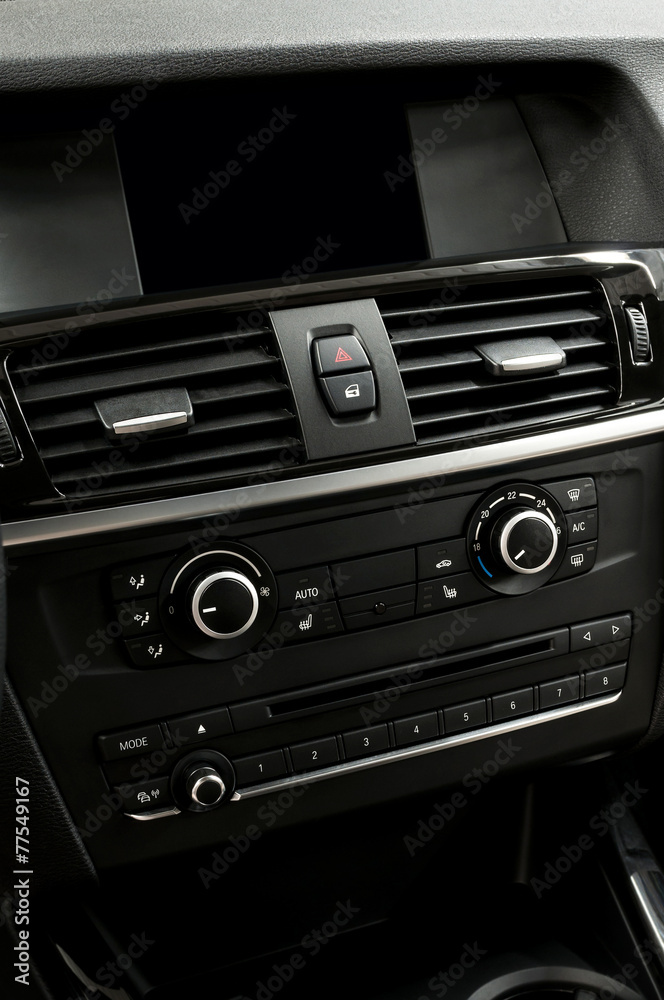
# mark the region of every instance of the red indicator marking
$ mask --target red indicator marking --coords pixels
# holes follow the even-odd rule
[[[335,358],[335,363],[343,362],[347,361],[351,361],[353,360],[351,356],[341,348],[339,348],[337,354]]]

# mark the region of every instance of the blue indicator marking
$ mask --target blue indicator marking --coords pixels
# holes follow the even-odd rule
[[[492,574],[487,570],[482,561],[480,557],[478,555],[478,561],[480,565],[486,574],[491,578],[492,578]]]

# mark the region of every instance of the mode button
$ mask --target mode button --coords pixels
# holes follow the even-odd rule
[[[103,760],[108,761],[118,760],[122,758],[163,748],[164,741],[160,727],[156,724],[151,724],[108,735],[102,735],[97,738],[97,744]]]

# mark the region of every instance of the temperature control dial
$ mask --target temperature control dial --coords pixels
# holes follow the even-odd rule
[[[541,488],[525,483],[516,483],[496,490],[485,498],[474,512],[469,526],[468,547],[471,566],[484,585],[500,593],[517,595],[531,592],[551,579],[561,562],[567,542],[566,522],[563,512],[553,497]]]
[[[533,574],[541,572],[550,564],[556,553],[558,545],[558,536],[555,523],[545,514],[525,508],[519,508],[505,514],[493,533],[496,547],[496,554],[504,563],[507,568],[519,574]]]

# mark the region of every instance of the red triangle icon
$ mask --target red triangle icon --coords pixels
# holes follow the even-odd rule
[[[335,359],[335,363],[343,362],[347,361],[351,361],[353,360],[351,356],[341,348],[339,348],[336,355]]]

